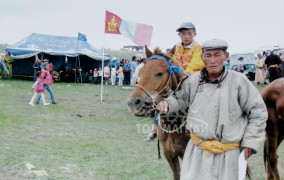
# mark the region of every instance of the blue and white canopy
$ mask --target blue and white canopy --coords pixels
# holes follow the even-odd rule
[[[52,55],[63,55],[71,57],[75,57],[79,55],[84,55],[88,56],[93,59],[99,60],[103,60],[103,53],[99,50],[90,45],[87,41],[83,41],[77,40],[77,37],[56,36],[50,35],[40,34],[34,33],[29,36],[23,40],[13,45],[7,47],[4,51],[10,51],[12,54],[14,59],[21,59],[31,57],[42,52]],[[109,60],[109,55],[104,53],[104,60]]]

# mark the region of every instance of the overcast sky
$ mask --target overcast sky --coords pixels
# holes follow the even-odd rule
[[[197,29],[197,35],[195,39],[200,43],[213,38],[219,38],[225,40],[229,43],[229,52],[239,52],[252,51],[262,47],[284,45],[284,0],[240,0],[236,1],[224,0],[202,0],[198,1],[186,0],[139,0],[62,0],[0,0],[0,18],[1,22],[0,35],[0,43],[14,44],[28,36],[32,33],[37,33],[76,37],[78,32],[86,34],[89,43],[99,49],[103,47],[114,49],[119,49],[126,45],[136,45],[132,42],[121,35],[104,34],[105,11],[107,10],[119,16],[123,19],[139,23],[151,25],[154,29],[150,49],[159,46],[164,50],[171,47],[176,43],[180,41],[176,31],[180,24],[186,21],[192,21],[195,25]]]

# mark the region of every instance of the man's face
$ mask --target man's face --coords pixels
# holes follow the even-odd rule
[[[184,45],[188,45],[192,42],[194,37],[195,37],[196,33],[193,29],[185,29],[178,33],[180,38],[181,38],[181,40]]]
[[[209,74],[218,74],[222,72],[223,70],[224,62],[228,59],[229,55],[228,53],[222,50],[205,50],[202,55],[202,58],[205,64],[207,70]]]

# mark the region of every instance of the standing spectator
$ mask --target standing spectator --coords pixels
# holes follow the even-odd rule
[[[119,62],[118,62],[116,57],[112,57],[112,59],[109,65],[111,65],[108,67],[112,67],[114,64],[116,69],[118,69],[119,65]]]
[[[5,70],[4,73],[4,78],[7,79],[11,79],[12,77],[12,64],[14,61],[12,57],[10,52],[8,50],[4,58],[4,63],[7,68],[9,72],[8,74]]]
[[[104,67],[104,73],[103,71],[104,75],[105,85],[108,85],[108,83],[110,75],[110,69],[109,64],[105,64],[107,65]]]
[[[239,57],[241,58],[238,58],[238,64],[237,71],[243,73],[245,69],[245,65],[243,61],[243,57]]]
[[[98,79],[99,81],[98,77],[99,79],[99,73],[97,69],[98,68],[94,68],[93,75],[94,79],[94,83],[97,84],[98,84]]]
[[[76,78],[75,80],[76,74],[76,69],[74,68],[72,68],[71,73],[71,82],[76,82]]]
[[[280,58],[282,62],[281,76],[282,77],[284,77],[284,54],[282,50]]]
[[[279,56],[272,53],[274,52],[271,52],[269,56],[267,56],[266,60],[265,58],[265,63],[267,66],[269,75],[269,79],[270,83],[274,81],[276,79],[280,78],[280,73],[279,66],[282,62]]]
[[[90,83],[93,82],[93,73],[92,69],[89,70],[88,79]]]
[[[82,82],[87,83],[89,82],[89,74],[87,70],[86,71],[82,71]]]
[[[128,60],[125,60],[125,62],[123,66],[124,78],[125,85],[129,85],[130,83],[130,65]]]
[[[262,87],[263,86],[265,77],[265,67],[264,60],[261,54],[258,54],[258,56],[256,60],[256,66],[255,81],[259,86],[260,83]]]
[[[123,85],[123,81],[124,75],[123,71],[123,67],[120,63],[118,71],[119,84],[117,85],[122,86]]]
[[[116,84],[116,79],[117,71],[115,67],[115,65],[113,65],[111,69],[111,82],[114,87]]]
[[[120,66],[121,64],[123,68],[124,65],[125,61],[126,60],[122,59],[119,64]]]
[[[280,52],[279,53],[279,57],[283,62],[284,60],[284,55],[282,51]]]
[[[35,62],[33,66],[34,72],[34,82],[37,78],[37,75],[36,77],[37,72],[41,70],[41,60],[37,58],[35,58]]]
[[[56,103],[55,99],[51,86],[53,83],[54,82],[50,73],[50,72],[52,69],[53,65],[51,63],[45,62],[44,67],[41,71],[43,74],[44,79],[45,83],[43,84],[44,88],[44,90],[47,90],[49,92],[52,103],[53,104],[57,104],[57,101]],[[41,98],[41,96],[38,96],[36,103],[39,104],[39,102]]]
[[[181,90],[176,92],[157,105],[161,113],[165,114],[169,112],[182,112],[187,111],[188,113],[186,128],[191,137],[188,143],[183,157],[180,175],[180,179],[187,180],[206,180],[217,179],[222,180],[239,179],[238,176],[240,169],[238,159],[243,150],[245,161],[253,154],[258,152],[258,148],[264,143],[266,122],[268,116],[265,104],[259,92],[255,87],[246,77],[239,73],[228,70],[224,67],[224,62],[228,59],[229,55],[227,51],[228,44],[221,40],[214,39],[203,43],[203,50],[202,57],[206,66],[203,70],[187,78],[183,83]]]
[[[130,83],[131,81],[130,85],[132,86],[136,85],[131,83],[134,81],[132,81],[134,73],[135,73],[135,70],[138,65],[136,56],[133,56],[132,58],[132,62],[130,64]]]
[[[62,70],[61,77],[61,81],[66,82],[72,82],[72,73],[68,67],[67,65],[63,71]]]
[[[35,87],[35,92],[31,99],[29,103],[31,106],[35,106],[33,102],[34,102],[35,97],[38,96],[38,97],[41,96],[43,103],[43,105],[49,105],[49,103],[46,103],[44,93],[43,94],[44,90],[44,86],[43,88],[44,80],[44,76],[42,72],[40,71],[39,70],[36,74],[36,76],[37,78],[35,83],[33,84],[32,89],[32,91]]]
[[[139,73],[142,68],[146,62],[147,58],[143,57],[145,58],[143,58],[140,60],[140,64],[136,67],[133,77],[131,81],[131,83],[134,87],[136,85]]]
[[[99,75],[99,84],[103,83],[102,82],[102,79],[101,79],[103,75],[103,72],[101,68],[99,67],[98,71]]]

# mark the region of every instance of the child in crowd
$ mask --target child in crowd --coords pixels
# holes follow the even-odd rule
[[[88,75],[88,80],[91,84],[93,81],[93,72],[90,68]]]
[[[31,99],[29,103],[30,105],[35,106],[34,103],[33,103],[36,96],[40,96],[42,97],[43,105],[48,105],[51,103],[46,103],[44,95],[44,89],[43,84],[45,83],[44,80],[44,76],[42,72],[40,71],[39,70],[36,74],[37,79],[35,83],[33,84],[32,89],[32,91],[35,87],[35,92]]]
[[[93,74],[94,78],[94,83],[97,84],[98,84],[99,73],[97,69],[98,68],[94,68]]]
[[[123,70],[123,66],[121,63],[119,66],[118,72],[119,84],[117,85],[122,86],[123,85],[123,81],[124,75]]]
[[[112,64],[111,73],[111,82],[114,87],[116,83],[116,77],[117,71],[114,64],[113,66]]]
[[[103,70],[104,77],[105,85],[108,85],[108,81],[110,76],[110,69],[109,64],[106,64],[105,68],[104,66],[104,72]]]

